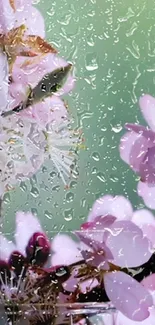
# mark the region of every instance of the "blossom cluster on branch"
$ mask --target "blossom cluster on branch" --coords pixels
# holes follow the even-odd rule
[[[95,202],[87,218],[86,222],[81,225],[80,229],[72,232],[72,237],[65,234],[59,234],[51,239],[43,230],[36,216],[30,213],[16,212],[16,227],[14,243],[0,233],[0,307],[4,312],[6,323],[15,325],[24,321],[31,325],[39,325],[66,324],[72,309],[76,310],[90,306],[86,313],[74,313],[73,321],[80,324],[85,323],[90,324],[89,316],[90,310],[96,303],[106,310],[114,309],[115,313],[106,315],[101,319],[105,324],[128,325],[140,324],[145,325],[154,325],[155,319],[155,219],[152,213],[146,209],[133,210],[131,203],[123,196],[104,195]],[[0,126],[0,196],[22,181],[28,179],[37,172],[48,158],[52,161],[65,185],[72,174],[76,178],[75,166],[77,150],[82,143],[81,132],[72,130],[70,126],[70,118],[66,105],[60,96],[71,91],[74,85],[74,78],[71,64],[59,57],[55,48],[45,40],[45,31],[44,20],[40,13],[32,4],[32,0],[0,0],[0,7]],[[144,95],[140,100],[140,108],[150,128],[130,123],[125,124],[127,132],[121,139],[119,148],[121,158],[141,177],[138,186],[138,193],[149,208],[155,208],[155,122],[154,117],[155,99],[149,95]]]
[[[81,141],[81,134],[80,130],[72,130],[70,117],[65,102],[60,98],[64,93],[68,93],[73,87],[75,78],[74,77],[71,64],[66,61],[59,56],[56,49],[44,39],[45,35],[45,30],[43,18],[37,9],[32,6],[31,1],[19,1],[0,1],[0,80],[1,84],[0,91],[1,102],[0,109],[0,193],[1,197],[8,190],[20,182],[30,177],[37,172],[47,159],[51,160],[58,173],[65,185],[68,185],[68,179],[72,174],[75,178],[77,173],[75,168],[77,157],[77,150]],[[30,98],[28,107],[16,113],[7,115],[8,112],[12,112],[15,107],[23,106],[28,97]],[[60,84],[59,72],[62,72],[62,79]],[[51,87],[51,93],[49,93],[49,83]]]

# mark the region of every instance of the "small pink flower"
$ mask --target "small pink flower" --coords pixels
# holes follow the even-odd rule
[[[139,103],[141,111],[150,128],[139,125],[126,123],[125,127],[128,131],[122,138],[120,144],[120,155],[123,160],[140,176],[140,180],[138,184],[138,193],[143,199],[146,205],[150,208],[155,208],[155,146],[155,122],[154,118],[155,104],[155,98],[149,95],[145,95],[139,99]]]
[[[153,304],[152,299],[148,291],[139,283],[131,277],[117,268],[113,271],[111,267],[134,267],[139,266],[148,261],[152,254],[151,247],[151,243],[148,238],[144,235],[142,231],[135,223],[130,220],[132,218],[133,212],[130,202],[123,197],[118,197],[106,196],[96,201],[88,217],[88,222],[82,225],[81,230],[76,232],[82,243],[76,244],[70,239],[68,239],[64,234],[61,239],[61,235],[57,235],[53,242],[53,246],[54,254],[51,261],[59,261],[60,256],[63,257],[63,261],[70,261],[74,262],[74,256],[78,256],[78,252],[80,252],[82,257],[86,260],[87,263],[100,268],[103,277],[104,287],[109,298],[115,307],[130,319],[137,321],[143,320],[149,316],[149,309]],[[65,242],[68,242],[68,249],[61,254],[61,247],[65,247]],[[137,217],[134,216],[135,222]]]
[[[64,305],[61,308],[61,313],[57,308],[56,304],[58,303],[63,304],[64,300],[63,294],[60,293],[63,292],[62,285],[70,276],[70,269],[66,266],[61,265],[53,267],[48,267],[48,261],[50,256],[51,244],[45,233],[43,231],[38,219],[30,213],[18,212],[17,211],[16,218],[15,243],[8,241],[6,237],[0,234],[0,304],[4,309],[7,316],[7,321],[10,322],[10,308],[14,308],[17,303],[20,312],[16,314],[17,318],[16,320],[18,323],[18,315],[21,321],[26,319],[31,324],[35,322],[38,323],[42,320],[42,324],[51,323],[56,315],[56,324],[62,324],[67,310]]]
[[[155,226],[155,220],[154,216],[149,210],[145,209],[141,209],[134,211],[132,206],[129,200],[122,196],[116,196],[106,195],[96,200],[88,216],[88,222],[90,222],[94,221],[97,217],[111,215],[116,218],[121,221],[126,220],[131,221],[135,224],[143,231],[143,235],[149,239],[154,247],[155,247],[155,240],[154,236]],[[134,251],[134,245],[137,244],[133,242],[131,246]]]

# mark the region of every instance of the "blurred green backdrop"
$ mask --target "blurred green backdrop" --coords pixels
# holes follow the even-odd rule
[[[47,39],[58,48],[60,55],[73,62],[75,67],[77,80],[75,89],[67,98],[70,110],[76,125],[82,127],[86,141],[86,150],[81,151],[79,155],[79,179],[72,181],[70,190],[66,191],[57,177],[53,177],[51,165],[48,163],[31,181],[21,185],[13,192],[5,195],[4,208],[5,219],[4,228],[5,233],[12,235],[14,228],[14,215],[17,210],[32,211],[37,213],[46,230],[57,231],[64,230],[69,231],[79,226],[82,221],[86,218],[89,210],[96,198],[107,193],[127,195],[135,207],[139,207],[143,204],[136,194],[137,178],[129,168],[120,159],[118,149],[119,140],[124,131],[123,126],[125,122],[143,122],[137,103],[139,96],[143,93],[155,94],[155,2],[146,0],[132,0],[126,1],[120,0],[60,0],[54,1],[48,0],[34,1],[45,18],[47,34]]]

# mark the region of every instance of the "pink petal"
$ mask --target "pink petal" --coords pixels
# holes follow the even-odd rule
[[[19,77],[24,83],[24,80],[33,87],[35,87],[45,74],[49,73],[61,67],[65,67],[68,63],[62,58],[60,57],[56,54],[51,53],[44,56],[41,61],[36,62],[36,58],[30,60],[28,61],[32,63],[24,66],[23,62],[24,62],[22,58],[19,58],[16,60],[16,64],[14,68],[13,75],[13,80],[19,82]],[[20,66],[21,64],[23,64],[21,69]],[[68,82],[69,79],[68,78],[66,82]],[[70,75],[67,77],[70,78]]]
[[[115,325],[154,325],[155,315],[155,309],[153,308],[151,308],[150,311],[150,316],[144,320],[139,322],[140,321],[133,321],[128,318],[121,313],[120,312],[118,313],[116,318]]]
[[[32,4],[32,0],[14,0],[14,2],[16,10],[24,11],[25,7],[29,6],[29,8]]]
[[[104,283],[106,292],[109,298],[114,305],[117,309],[117,310],[122,312],[125,316],[132,320],[139,321],[146,319],[149,315],[149,307],[152,307],[153,303],[152,297],[146,289],[139,283],[134,279],[128,275],[122,272],[118,271],[119,272],[106,273],[104,277]]]
[[[17,248],[21,253],[25,255],[25,250],[29,240],[34,233],[39,232],[43,232],[40,224],[38,219],[35,216],[28,212],[20,212],[20,211],[16,213],[16,227],[15,236],[17,247]]]
[[[96,217],[94,222],[88,222],[81,225],[81,230],[79,231],[75,231],[75,233],[85,245],[90,246],[94,241],[99,243],[107,240],[107,233],[109,228],[111,225],[116,219],[115,217],[108,215],[104,217]]]
[[[148,149],[140,166],[139,171],[139,172],[141,176],[142,181],[145,182],[152,184],[152,185],[155,184],[155,146],[153,147]]]
[[[0,105],[0,112],[5,111],[8,104],[8,64],[6,55],[2,53],[0,53],[0,101],[1,99]]]
[[[8,110],[12,109],[18,105],[23,101],[26,99],[26,89],[27,89],[21,82],[19,83],[14,82],[9,85],[9,94],[10,96],[9,101]]]
[[[133,215],[132,221],[138,226],[142,229],[143,233],[152,243],[155,247],[155,235],[154,237],[155,229],[155,219],[152,213],[149,211],[145,209],[140,209],[142,210],[135,211]]]
[[[123,160],[128,164],[129,164],[131,168],[135,171],[139,171],[140,165],[147,151],[148,147],[148,141],[141,135],[137,134],[134,132],[127,132],[121,139],[119,150],[120,150],[120,155],[122,159]]]
[[[133,222],[138,226],[141,228],[144,224],[144,226],[148,224],[155,226],[155,218],[153,214],[148,210],[144,209],[142,209],[135,211],[133,214],[132,218],[132,222]]]
[[[148,261],[152,254],[151,249],[151,244],[147,238],[143,236],[143,234],[140,228],[130,221],[117,221],[112,224],[109,231],[110,233],[107,239],[106,244],[111,251],[114,257],[114,261],[113,263],[119,266],[124,267],[134,267],[139,266]]]
[[[141,180],[138,184],[137,189],[138,195],[142,197],[144,202],[147,207],[151,209],[155,209],[155,186],[152,185],[145,182],[141,182]]]
[[[0,235],[0,260],[5,260],[3,261],[8,262],[10,256],[15,249],[15,246],[12,241],[10,241],[5,237],[2,235]]]
[[[87,220],[89,221],[93,221],[96,217],[101,216],[108,215],[108,214],[113,216],[119,219],[130,219],[132,215],[133,212],[131,204],[125,197],[121,196],[116,196],[114,197],[109,195],[105,195],[96,201],[93,206],[92,209],[89,214]]]
[[[45,27],[44,20],[41,14],[37,9],[32,6],[28,6],[23,10],[17,10],[15,14],[15,23],[14,27],[17,27],[23,24],[25,24],[27,28],[27,29],[26,33],[30,35],[37,35],[43,38],[45,37]]]
[[[153,274],[143,279],[141,283],[142,283],[144,287],[151,291],[155,291],[155,274]]]
[[[31,118],[34,122],[38,123],[39,126],[44,128],[48,123],[52,122],[54,127],[54,124],[59,125],[68,116],[68,113],[63,101],[58,97],[54,96],[51,97],[46,99],[43,102],[36,104],[20,113],[21,118],[26,118],[30,119]]]
[[[10,0],[1,0],[0,3],[0,33],[5,33],[7,32],[14,27],[14,23],[15,19],[14,11],[10,5]]]
[[[82,256],[79,249],[79,243],[78,243],[74,241],[68,236],[64,234],[57,234],[52,241],[52,246],[53,254],[51,258],[51,264],[54,265],[62,264],[67,265],[71,264],[78,261],[82,260]]]
[[[155,132],[143,126],[138,124],[126,123],[125,126],[126,129],[130,131],[132,131],[138,134],[143,136],[149,143],[149,147],[150,147],[154,146],[155,142]]]
[[[35,232],[30,238],[28,243],[26,247],[26,254],[28,261],[34,265],[39,265],[37,266],[43,267],[47,261],[50,253],[50,242],[46,235],[43,233],[39,232]]]
[[[14,271],[17,276],[19,276],[21,274],[23,267],[23,266],[27,264],[27,260],[26,257],[24,257],[21,253],[17,251],[13,251],[13,252],[10,257],[8,263],[11,268],[13,268]]]
[[[139,101],[140,108],[144,117],[151,129],[155,131],[155,98],[147,94],[143,96],[142,96]]]

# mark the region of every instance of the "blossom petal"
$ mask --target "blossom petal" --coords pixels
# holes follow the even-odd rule
[[[141,180],[138,184],[137,189],[138,195],[142,197],[144,202],[147,207],[151,209],[155,209],[155,186],[152,185],[145,182],[141,182]]]
[[[16,10],[24,11],[25,7],[28,6],[30,7],[32,4],[32,0],[11,0],[14,2],[14,6]]]
[[[0,235],[0,259],[6,261],[4,262],[8,262],[8,261],[10,257],[10,256],[15,249],[15,246],[12,241],[10,241],[5,237],[2,235]]]
[[[17,251],[13,251],[13,252],[10,257],[8,263],[11,268],[13,268],[14,271],[17,276],[19,276],[21,274],[23,267],[27,264],[27,260],[26,259],[21,253]]]
[[[155,315],[155,310],[153,307],[151,310],[150,308],[150,313],[149,317],[142,321],[141,322],[137,321],[133,321],[122,314],[123,313],[118,312],[115,323],[115,325],[140,325],[138,324],[143,325],[154,325]]]
[[[155,218],[151,212],[145,209],[140,209],[142,210],[138,210],[133,213],[132,221],[138,226],[142,229],[144,235],[153,243],[153,244],[155,248],[155,235],[154,237],[155,229]]]
[[[122,312],[125,316],[132,320],[139,321],[146,319],[149,315],[149,307],[152,307],[153,301],[151,296],[147,290],[139,283],[134,279],[128,275],[122,272],[118,271],[118,272],[109,273],[105,274],[104,279],[104,283],[106,292],[109,298],[114,305],[117,309],[117,310]]]
[[[40,267],[44,266],[48,259],[50,252],[50,242],[46,235],[44,233],[36,232],[30,237],[30,238],[28,243],[26,247],[26,255],[28,260],[31,264],[40,266]]]
[[[119,219],[131,219],[132,215],[133,212],[131,203],[125,197],[121,196],[116,196],[114,197],[109,195],[105,195],[96,201],[93,206],[92,209],[89,214],[87,220],[89,221],[93,221],[96,217],[101,216],[108,215],[108,214],[113,216]]]
[[[34,105],[28,109],[25,110],[20,113],[21,118],[27,118],[32,120],[38,124],[39,126],[44,128],[47,124],[51,122],[56,125],[59,125],[68,115],[68,113],[64,103],[59,97],[53,96],[51,97],[46,99],[42,102]]]
[[[143,96],[142,96],[139,101],[140,108],[145,119],[152,130],[155,131],[155,98],[148,94],[147,94]]]
[[[124,161],[135,171],[139,171],[141,162],[142,162],[145,155],[149,146],[147,139],[140,134],[136,134],[135,132],[127,132],[121,139],[119,148],[120,152],[120,155],[123,161]]]
[[[6,55],[4,53],[0,52],[0,100],[1,98],[0,112],[5,111],[8,103],[8,64]]]
[[[39,232],[43,232],[40,224],[38,219],[33,215],[31,213],[17,212],[16,215],[16,227],[15,236],[17,247],[17,248],[21,253],[25,255],[25,250],[29,240],[34,233]]]
[[[18,10],[16,11],[15,16],[15,23],[14,27],[18,27],[23,24],[26,25],[27,29],[26,34],[33,35],[37,35],[43,38],[45,37],[45,27],[44,20],[41,14],[38,9],[37,9],[32,6],[30,7],[28,6],[24,11]]]
[[[150,147],[154,146],[155,142],[155,132],[149,129],[148,129],[144,126],[138,124],[126,123],[125,126],[126,129],[132,132],[132,131],[138,134],[143,136],[149,143],[149,147]]]
[[[151,275],[143,279],[141,283],[145,286],[144,287],[151,291],[155,291],[155,274],[151,274]]]
[[[130,221],[124,220],[126,221],[117,221],[112,224],[109,230],[110,233],[107,239],[106,244],[111,251],[114,257],[114,261],[113,263],[119,266],[124,267],[134,267],[139,266],[143,264],[148,261],[152,254],[151,249],[151,243],[147,238],[143,236],[143,233],[140,228]]]
[[[15,19],[14,11],[10,4],[10,0],[1,0],[0,3],[0,33],[6,33],[11,29],[14,27],[14,23]]]
[[[82,256],[79,249],[79,243],[78,243],[74,241],[68,236],[64,234],[57,234],[52,241],[52,249],[54,254],[52,255],[51,260],[52,265],[57,265],[61,264],[68,265],[81,260],[82,258]]]
[[[102,242],[106,241],[108,233],[108,230],[111,225],[116,219],[116,218],[110,215],[107,215],[103,217],[97,217],[96,216],[95,221],[89,222],[87,222],[81,225],[81,229],[80,231],[76,231],[74,232],[80,239],[85,245],[89,246],[93,246],[93,242],[104,243]]]
[[[61,67],[65,67],[69,64],[64,59],[53,53],[50,53],[45,55],[41,60],[39,57],[39,62],[36,58],[25,60],[23,62],[22,57],[20,60],[20,58],[16,60],[16,64],[18,68],[22,65],[22,66],[17,73],[21,75],[23,82],[25,77],[27,82],[27,83],[34,87],[38,84],[39,81],[43,78],[45,74],[49,73]],[[71,72],[68,76],[66,83],[67,81],[68,83],[68,78],[70,77],[72,73]],[[14,76],[14,74],[13,74],[13,78],[17,80],[17,76]],[[19,75],[18,77],[18,82],[19,80]],[[15,72],[15,67],[14,70]]]
[[[134,222],[137,226],[142,227],[144,225],[150,224],[154,226],[155,226],[155,218],[153,214],[148,210],[144,209],[140,209],[136,211],[134,211],[132,218],[132,222]]]

